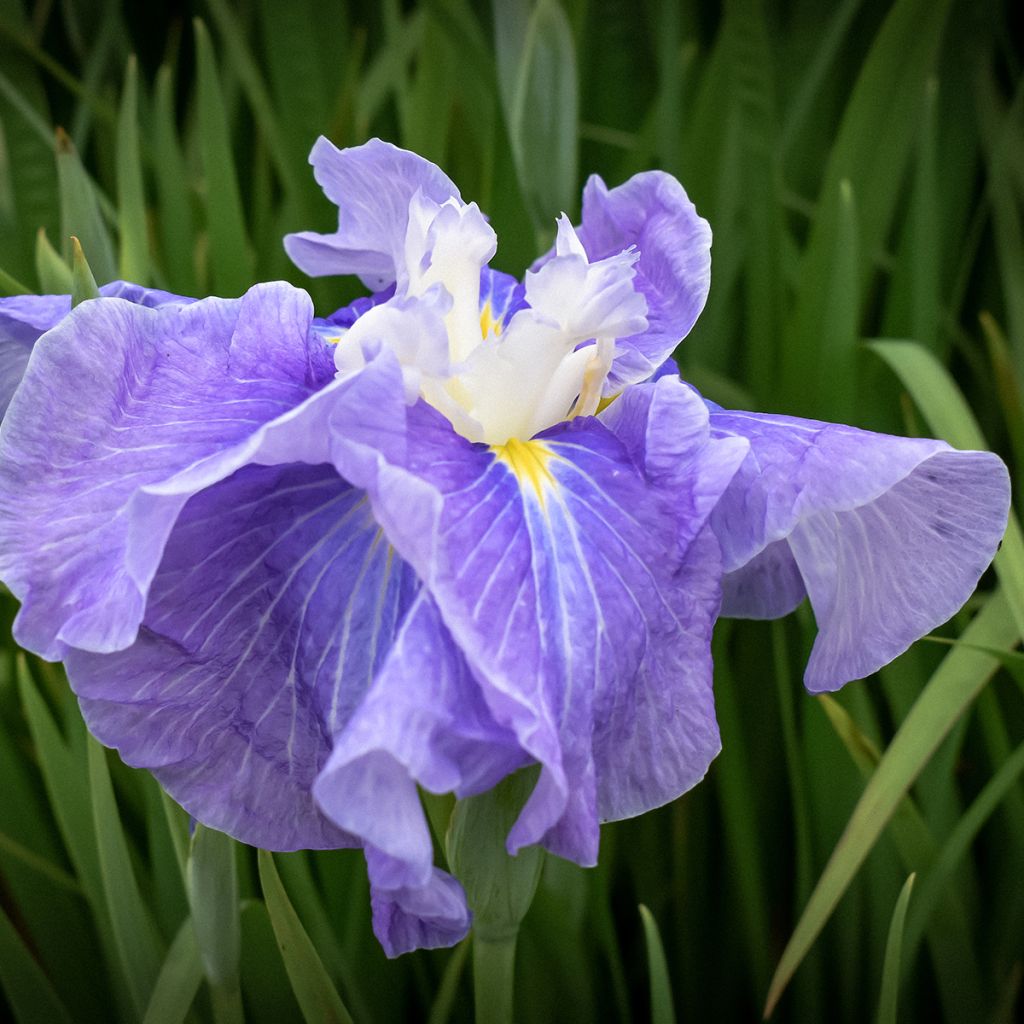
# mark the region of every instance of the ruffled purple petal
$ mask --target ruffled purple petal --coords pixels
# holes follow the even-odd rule
[[[468,933],[471,919],[462,887],[451,875],[434,867],[426,884],[413,887],[389,884],[392,867],[388,858],[371,847],[365,851],[371,886],[372,917],[374,931],[389,958],[417,949],[447,947],[456,944]]]
[[[316,179],[329,199],[339,207],[339,230],[326,234],[308,231],[286,235],[284,243],[287,254],[298,267],[312,276],[356,274],[375,292],[393,284],[403,263],[410,203],[417,191],[439,205],[460,194],[457,188],[439,168],[417,155],[375,138],[360,146],[340,150],[325,138],[320,136],[309,155]]]
[[[331,758],[315,784],[314,795],[331,819],[365,842],[375,890],[375,927],[383,945],[392,956],[416,945],[449,945],[461,939],[469,925],[464,897],[454,903],[451,879],[433,867],[433,845],[417,791],[417,784],[432,792],[467,796],[487,789],[524,764],[525,757],[513,734],[495,723],[466,662],[447,631],[432,600],[421,591],[367,697],[337,739]],[[440,902],[428,915],[419,909],[429,893]],[[426,937],[422,930],[428,920],[432,934]],[[407,933],[411,915],[414,932]]]
[[[191,498],[178,517],[152,584],[139,637],[128,649],[108,655],[68,651],[68,673],[91,731],[130,764],[151,769],[170,794],[197,819],[254,845],[281,850],[356,844],[315,806],[310,789],[330,753],[331,741],[357,707],[387,652],[416,585],[411,573],[383,541],[364,495],[340,479],[331,465],[249,466]]]
[[[14,628],[19,643],[49,658],[62,658],[70,646],[107,653],[132,644],[144,612],[146,594],[173,522],[188,498],[250,462],[328,462],[317,397],[302,406],[333,373],[331,354],[309,335],[311,312],[308,296],[286,284],[258,286],[238,300],[214,300],[149,309],[117,299],[97,299],[80,306],[41,339],[0,431],[0,575],[23,604]]]
[[[613,780],[597,777],[618,770],[613,738],[643,733],[648,696],[633,692],[645,658],[661,666],[640,679],[641,687],[655,686],[701,642],[706,652],[712,615],[702,592],[686,607],[676,598],[685,558],[713,503],[714,478],[723,488],[746,448],[743,442],[721,445],[720,458],[731,462],[728,470],[702,466],[687,445],[707,446],[707,415],[697,397],[672,379],[653,387],[673,391],[672,400],[649,402],[650,420],[625,407],[619,423],[624,439],[595,419],[579,419],[543,434],[551,480],[536,494],[493,450],[467,442],[434,410],[420,402],[409,410],[401,402],[396,364],[383,358],[351,382],[332,419],[335,463],[346,477],[369,491],[376,516],[393,544],[424,582],[481,689],[492,720],[513,734],[525,756],[543,765],[539,781],[507,840],[511,851],[540,841],[554,852],[586,864],[596,860],[600,791],[608,802],[608,814],[637,813],[643,801],[669,799],[657,769],[632,768],[634,780],[621,795]],[[717,749],[717,735],[708,719],[707,658],[675,692],[680,702],[703,687],[693,762],[664,772],[683,788],[701,776]],[[655,759],[662,755],[638,739],[627,757]],[[691,467],[689,492],[679,495],[675,487],[686,475],[672,460]],[[713,577],[717,563],[717,544],[713,546],[708,570]],[[675,714],[670,724],[683,726],[685,715]],[[622,711],[608,730],[611,710]],[[683,523],[692,508],[697,522]]]
[[[635,285],[646,301],[648,326],[643,332],[619,340],[605,392],[612,395],[626,385],[649,378],[689,332],[703,308],[709,291],[711,231],[707,222],[699,216],[678,180],[660,170],[636,174],[625,183],[609,190],[600,177],[592,175],[584,189],[581,223],[576,232],[591,262],[604,259],[635,245],[639,253]]]
[[[40,336],[61,321],[71,311],[71,297],[67,295],[25,295],[0,299],[0,418],[2,418],[11,399],[24,374],[32,348]],[[193,300],[155,289],[149,289],[122,281],[114,281],[100,287],[100,294],[107,297],[120,297],[140,305],[155,306],[172,303],[185,303]]]
[[[820,627],[804,681],[812,692],[832,690],[878,669],[949,617],[967,600],[995,553],[1007,523],[1010,484],[1004,464],[992,453],[955,451],[943,442],[879,435],[843,426],[786,417],[713,409],[710,422],[716,435],[748,438],[752,450],[710,519],[723,551],[726,574],[723,614],[740,617],[774,617],[790,611],[807,592]]]

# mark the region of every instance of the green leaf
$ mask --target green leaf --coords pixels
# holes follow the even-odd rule
[[[240,937],[239,895],[234,840],[225,834],[197,823],[193,832],[187,868],[187,891],[200,959],[213,995],[215,1016],[219,1024],[241,1023],[243,1019],[239,977]]]
[[[765,1016],[771,1015],[775,1005],[908,790],[939,744],[976,696],[999,663],[978,651],[957,647],[943,660],[889,745],[856,806],[779,961],[766,1001]],[[995,592],[963,633],[969,643],[1012,647],[1021,637],[1002,591]]]
[[[169,949],[157,979],[142,1024],[182,1024],[197,994],[203,975],[192,919],[187,917],[180,927]]]
[[[973,953],[969,925],[961,894],[953,887],[942,892],[936,905],[936,912],[928,930],[928,941],[946,1017],[956,1020],[972,1019],[984,1002],[983,981]],[[909,871],[930,869],[938,854],[932,834],[911,797],[907,794],[899,803],[887,827],[905,867]],[[818,701],[866,780],[870,779],[881,758],[878,749],[859,728],[851,715],[832,697],[821,695]]]
[[[651,1004],[651,1024],[675,1024],[676,1020],[667,965],[659,931],[655,918],[648,908],[642,904],[638,908],[643,923],[648,955],[648,969]]]
[[[247,235],[231,140],[231,135],[210,37],[202,21],[195,18],[194,25],[198,71],[197,80],[200,148],[205,184],[205,206],[209,245],[210,277],[216,294],[226,297],[239,296],[255,281],[253,252]]]
[[[578,112],[576,61],[571,29],[562,9],[555,0],[539,0],[528,20],[520,49],[517,33],[503,34],[496,25],[495,41],[500,68],[516,67],[512,90],[502,89],[511,147],[522,192],[539,238],[550,237],[553,219],[562,211],[572,211],[576,208]],[[501,80],[506,81],[507,71],[502,71]]]
[[[82,302],[98,297],[99,291],[90,266],[85,256],[80,241],[73,235],[71,239],[72,253],[72,307],[76,306]]]
[[[466,961],[471,948],[471,942],[467,939],[459,943],[450,953],[427,1020],[427,1024],[448,1024],[455,1009],[459,987],[464,971]]]
[[[104,750],[91,736],[88,741],[88,770],[103,889],[110,918],[121,971],[137,1015],[141,1019],[145,1012],[160,968],[161,956],[154,926],[149,918],[132,865],[126,836],[123,830],[114,795]]]
[[[103,219],[96,187],[88,173],[82,165],[71,138],[59,127],[56,132],[56,146],[62,232],[65,240],[74,236],[80,239],[83,247],[88,251],[93,272],[99,282],[106,283],[117,278],[117,266],[110,237]]]
[[[157,190],[159,215],[158,222],[163,268],[170,289],[185,295],[198,295],[195,262],[195,226],[186,165],[178,138],[174,112],[174,86],[171,68],[164,64],[157,73],[153,123],[153,141],[156,158],[154,171]]]
[[[0,292],[5,296],[10,296],[26,294],[31,294],[31,290],[4,269],[0,267]]]
[[[1000,767],[961,817],[943,845],[922,882],[907,929],[907,946],[911,957],[938,902],[949,885],[956,869],[983,826],[1024,773],[1024,744],[1020,744]]]
[[[44,228],[40,227],[36,237],[35,257],[36,273],[42,294],[70,294],[73,286],[71,270],[49,241]]]
[[[828,252],[824,254],[825,270],[815,275],[815,301],[801,306],[783,352],[781,381],[786,395],[785,405],[811,415],[842,421],[852,420],[857,408],[857,344],[859,340],[859,317],[860,293],[858,277],[860,248],[853,188],[849,180],[843,179],[834,193],[829,193],[823,201],[831,205],[827,213],[832,228],[828,234]]]
[[[793,322],[798,336],[806,341],[813,330],[827,324],[833,290],[829,285],[842,234],[847,233],[842,190],[850,187],[858,202],[856,217],[857,256],[855,262],[859,294],[862,299],[877,256],[887,239],[926,97],[926,86],[934,66],[950,6],[950,0],[899,0],[890,10],[861,69],[853,93],[847,105],[828,162],[811,233],[802,259],[799,290]],[[788,397],[796,409],[806,411],[808,400],[795,391]],[[805,343],[798,348],[801,355],[807,350]],[[785,379],[795,387],[791,373]]]
[[[0,905],[0,980],[15,1021],[19,1024],[72,1024],[72,1018],[54,990],[48,979],[25,946],[4,910]]]
[[[128,60],[118,119],[116,152],[117,168],[118,218],[120,238],[119,274],[126,280],[142,285],[149,284],[149,248],[143,176],[140,152],[138,121],[138,76],[136,59],[133,55]]]
[[[267,908],[281,954],[295,995],[307,1024],[352,1024],[352,1020],[291,904],[281,882],[271,852],[258,850],[259,876]]]
[[[886,945],[879,1005],[876,1020],[878,1024],[897,1024],[897,1009],[904,927],[908,906],[916,875],[911,872],[902,888],[895,905]]]

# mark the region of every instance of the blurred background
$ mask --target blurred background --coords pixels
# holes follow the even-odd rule
[[[489,214],[501,243],[494,265],[518,276],[551,241],[559,211],[578,218],[580,187],[592,172],[613,186],[643,168],[675,173],[714,230],[711,299],[677,356],[685,377],[724,406],[794,413],[998,450],[1015,474],[1024,458],[1024,37],[1017,5],[988,0],[691,3],[651,0],[432,0],[371,3],[319,0],[123,4],[99,0],[0,0],[0,293],[71,291],[70,236],[77,235],[98,283],[121,277],[191,295],[238,295],[254,281],[285,278],[310,289],[323,315],[360,293],[354,280],[307,280],[286,261],[280,238],[289,230],[333,228],[337,212],[319,193],[305,159],[319,133],[344,146],[378,135],[435,160]],[[518,1020],[659,1022],[678,1020],[757,1020],[771,991],[774,1021],[862,1021],[900,1021],[1014,1022],[1024,1006],[1024,657],[1013,652],[1024,631],[1024,544],[1014,523],[994,570],[955,621],[879,674],[828,699],[806,696],[800,678],[815,628],[809,607],[776,624],[721,622],[715,635],[716,697],[725,748],[704,783],[668,808],[603,829],[600,867],[589,872],[549,857],[518,948]],[[0,707],[0,986],[17,1021],[223,1021],[215,987],[205,983],[187,918],[187,823],[151,780],[90,745],[59,668],[19,655],[8,635],[15,602],[4,594]],[[254,851],[236,846],[225,882],[230,917],[241,906],[237,943],[226,942],[219,970],[237,980],[250,1021],[300,1021],[303,984],[332,984],[356,1021],[470,1021],[473,1002],[465,946],[386,961],[371,933],[365,870],[356,851],[277,856],[283,891],[260,888]],[[268,907],[290,906],[316,954],[279,953]],[[896,904],[909,874],[917,876],[907,903]]]

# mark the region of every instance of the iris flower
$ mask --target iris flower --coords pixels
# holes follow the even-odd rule
[[[289,235],[286,250],[310,275],[357,274],[373,294],[320,321],[306,293],[285,283],[259,284],[239,299],[187,300],[141,291],[84,302],[66,315],[67,299],[38,299],[35,319],[6,299],[0,353],[33,352],[0,430],[0,575],[21,602],[14,636],[44,658],[63,660],[90,730],[129,764],[147,768],[197,820],[266,849],[362,847],[371,880],[375,931],[388,954],[459,941],[471,923],[460,884],[436,866],[418,789],[464,797],[486,791],[523,766],[540,766],[536,784],[506,839],[510,854],[532,843],[585,866],[598,859],[599,823],[639,814],[676,798],[703,778],[720,745],[713,704],[710,638],[717,615],[774,618],[809,597],[819,629],[804,681],[811,691],[833,690],[882,666],[961,607],[991,559],[1007,522],[1007,471],[994,455],[799,419],[717,408],[680,379],[668,357],[699,316],[709,288],[711,231],[672,176],[648,171],[611,190],[596,176],[585,186],[581,225],[559,218],[555,246],[519,281],[489,268],[497,240],[483,213],[433,164],[378,140],[341,152],[321,138],[310,156],[319,183],[340,209],[336,233]]]

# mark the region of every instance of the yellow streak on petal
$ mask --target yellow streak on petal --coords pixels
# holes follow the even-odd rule
[[[545,443],[537,440],[524,441],[516,438],[511,438],[503,444],[490,447],[497,459],[506,465],[514,475],[523,490],[531,489],[541,504],[545,504],[547,489],[555,486],[556,482],[549,463],[558,458]]]
[[[503,327],[502,321],[494,317],[490,300],[488,300],[481,309],[480,314],[481,337],[486,340],[492,333],[495,338],[501,334]]]

